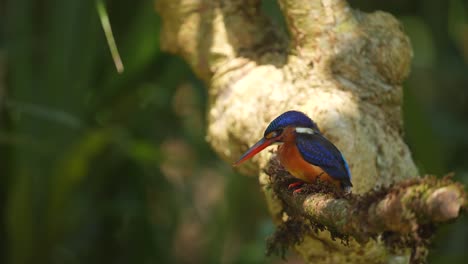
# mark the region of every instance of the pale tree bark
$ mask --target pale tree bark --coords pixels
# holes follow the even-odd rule
[[[325,135],[341,149],[348,161],[353,176],[354,194],[365,194],[377,186],[387,186],[395,182],[418,177],[418,172],[402,134],[403,128],[401,115],[402,83],[409,73],[412,51],[409,39],[402,30],[401,24],[391,15],[383,12],[365,13],[352,9],[345,0],[278,0],[290,34],[281,33],[262,12],[259,0],[156,0],[156,7],[162,19],[161,46],[163,50],[182,56],[209,88],[208,140],[218,154],[230,163],[260,138],[268,122],[284,111],[293,109],[303,111],[315,120]],[[240,171],[247,174],[258,174],[271,212],[278,223],[286,221],[282,214],[286,206],[296,207],[300,214],[344,235],[351,235],[350,243],[346,246],[330,239],[327,231],[312,232],[294,248],[309,262],[318,263],[362,262],[373,263],[391,262],[398,263],[408,262],[408,251],[391,251],[379,238],[370,240],[353,238],[390,231],[405,233],[413,231],[418,223],[417,217],[408,217],[408,222],[397,212],[434,216],[434,221],[443,221],[457,217],[459,209],[465,202],[463,188],[452,183],[427,185],[423,182],[413,184],[397,194],[390,188],[387,195],[379,196],[375,204],[366,204],[371,218],[368,230],[354,229],[345,224],[353,222],[354,203],[319,193],[300,200],[276,187],[282,185],[261,171],[266,168],[272,152],[264,151],[250,163],[240,167]],[[413,193],[419,186],[425,186],[424,192],[416,192],[426,198],[416,206],[399,199],[408,196],[415,200]],[[403,224],[388,223],[387,219],[401,219]],[[445,204],[440,197],[450,197]],[[339,215],[339,223],[332,220]]]

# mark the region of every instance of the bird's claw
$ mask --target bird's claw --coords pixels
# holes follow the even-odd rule
[[[301,181],[297,181],[297,182],[292,183],[288,185],[288,189],[294,189],[293,194],[294,195],[296,195],[302,192],[303,190],[303,188],[299,187],[305,183]]]
[[[288,189],[295,189],[305,183],[301,181],[297,181],[299,182],[295,182],[288,185]]]
[[[293,192],[293,195],[297,195],[301,193],[303,190],[303,188],[297,188],[299,189],[295,189]]]

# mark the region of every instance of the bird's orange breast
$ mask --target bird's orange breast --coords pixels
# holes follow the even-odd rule
[[[283,143],[278,149],[278,156],[281,163],[290,174],[299,179],[306,182],[311,183],[315,181],[319,178],[324,181],[327,181],[339,187],[340,183],[338,180],[334,179],[327,174],[323,169],[308,162],[303,158],[298,149],[294,141],[294,135],[290,134],[283,139]]]

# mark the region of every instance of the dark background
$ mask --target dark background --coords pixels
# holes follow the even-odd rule
[[[108,1],[107,8],[126,70],[122,75],[116,73],[93,1],[75,0],[0,0],[0,263],[282,263],[278,258],[265,258],[265,238],[275,230],[267,212],[256,178],[237,175],[228,164],[219,160],[205,141],[207,93],[205,88],[181,59],[161,52],[159,48],[160,20],[154,10],[152,0]],[[454,170],[456,179],[468,185],[468,3],[462,0],[388,1],[357,0],[350,3],[363,11],[384,10],[392,13],[401,20],[412,41],[415,56],[411,75],[405,84],[404,116],[407,141],[422,172],[443,175]],[[464,216],[453,224],[442,227],[437,234],[428,263],[465,263],[468,258],[468,218]],[[274,0],[263,1],[265,10],[282,26],[282,19]],[[299,259],[291,256],[288,263],[300,263]]]

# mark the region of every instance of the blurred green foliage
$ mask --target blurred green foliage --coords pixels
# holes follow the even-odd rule
[[[0,263],[261,263],[282,262],[264,256],[264,240],[273,230],[256,178],[238,176],[211,151],[204,139],[205,131],[206,90],[183,61],[160,51],[158,46],[160,22],[153,8],[153,0],[121,1],[107,2],[107,9],[125,68],[123,75],[116,74],[93,1],[71,0],[64,1],[0,0]],[[463,0],[437,1],[383,1],[351,0],[352,6],[368,11],[380,9],[391,12],[401,20],[412,40],[415,55],[412,73],[405,85],[405,119],[407,138],[422,172],[442,174],[455,170],[456,179],[468,184],[468,6]],[[430,256],[430,263],[464,263],[468,255],[468,221],[466,217],[440,231]],[[282,20],[274,1],[263,1],[265,9],[281,27]],[[299,262],[291,257],[288,262]]]

